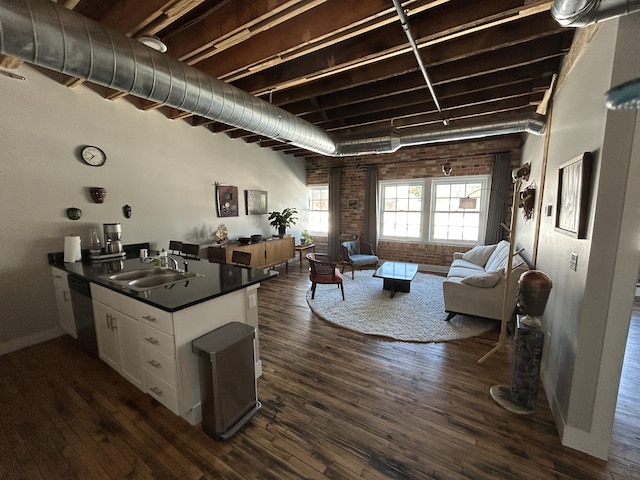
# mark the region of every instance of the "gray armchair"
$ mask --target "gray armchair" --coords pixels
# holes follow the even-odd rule
[[[360,267],[368,265],[373,265],[376,269],[379,259],[375,254],[370,244],[355,240],[351,241],[342,242],[341,249],[342,273],[344,273],[345,265],[350,265],[352,272],[352,280],[354,277],[354,273],[355,267]]]

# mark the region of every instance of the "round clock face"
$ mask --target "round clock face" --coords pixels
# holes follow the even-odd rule
[[[83,161],[89,165],[94,166],[101,166],[105,163],[106,159],[106,155],[100,148],[93,146],[87,146],[82,149],[81,154]]]

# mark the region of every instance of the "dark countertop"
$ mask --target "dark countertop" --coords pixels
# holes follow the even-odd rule
[[[89,281],[169,312],[174,312],[191,306],[273,278],[278,275],[277,271],[266,269],[237,267],[229,264],[210,263],[206,260],[186,259],[177,256],[173,256],[179,263],[180,268],[184,268],[183,261],[188,260],[188,272],[193,273],[198,273],[204,276],[180,282],[164,287],[160,287],[142,291],[136,291],[100,277],[107,274],[147,268],[154,268],[153,263],[143,263],[137,258],[97,262],[80,261],[76,262],[64,262],[62,254],[49,254],[49,264],[68,273],[85,279]]]

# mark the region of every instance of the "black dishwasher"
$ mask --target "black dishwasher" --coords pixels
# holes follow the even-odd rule
[[[70,274],[68,276],[68,282],[78,343],[83,350],[89,354],[98,357],[98,351],[90,287],[90,282],[80,277]]]

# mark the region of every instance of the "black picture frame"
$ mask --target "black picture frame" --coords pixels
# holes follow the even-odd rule
[[[593,158],[591,152],[584,153],[560,165],[558,171],[558,179],[557,202],[555,225],[555,231],[580,239],[586,238],[587,223],[592,162]]]
[[[245,197],[246,215],[259,215],[268,213],[268,192],[259,190],[245,190]]]

